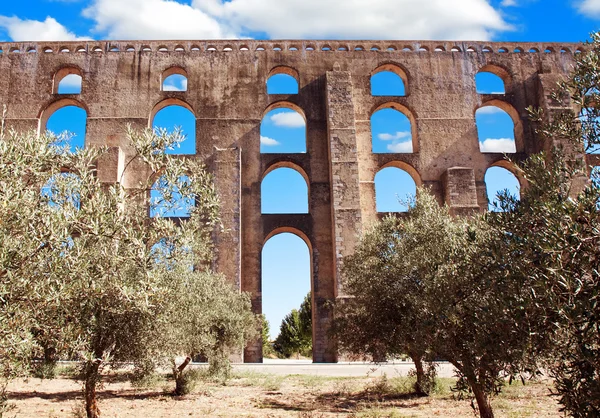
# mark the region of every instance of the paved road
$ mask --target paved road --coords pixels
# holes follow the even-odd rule
[[[359,362],[330,364],[314,364],[309,360],[277,360],[265,359],[265,363],[261,364],[234,364],[233,367],[235,371],[254,371],[258,373],[281,375],[292,375],[296,374],[307,375],[314,375],[342,377],[367,376],[380,376],[385,374],[389,377],[406,376],[409,371],[414,369],[414,364],[411,362],[391,362],[379,365]],[[441,362],[438,365],[438,377],[454,377],[454,368],[449,363]]]

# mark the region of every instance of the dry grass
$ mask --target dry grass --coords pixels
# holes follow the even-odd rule
[[[100,394],[100,404],[104,417],[287,417],[310,418],[333,417],[475,417],[469,400],[457,401],[449,389],[453,379],[441,379],[435,393],[429,398],[415,397],[411,392],[412,379],[408,378],[340,378],[302,375],[278,376],[253,373],[238,374],[225,385],[204,381],[200,382],[193,394],[183,397],[172,397],[169,392],[175,387],[173,381],[165,378],[153,379],[147,383],[152,387],[136,388],[126,381],[123,373],[112,373]],[[15,382],[9,386],[9,396],[16,407],[12,414],[21,417],[75,417],[81,409],[81,385],[67,376],[52,380],[31,379]],[[555,399],[549,396],[550,381],[542,381],[508,386],[504,392],[493,401],[497,417],[561,417]]]

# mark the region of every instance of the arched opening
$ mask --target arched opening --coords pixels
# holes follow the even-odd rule
[[[266,214],[304,214],[309,212],[309,191],[307,178],[301,172],[296,169],[283,166],[269,171],[264,177],[261,183],[261,213]]]
[[[43,199],[45,199],[49,206],[62,209],[74,209],[79,210],[81,203],[81,188],[82,186],[80,177],[72,173],[65,172],[53,176],[45,183],[40,192]]]
[[[262,312],[269,324],[269,341],[274,342],[279,335],[282,322],[294,310],[299,310],[305,297],[311,290],[311,252],[310,243],[307,238],[293,230],[282,229],[279,233],[272,235],[265,243],[262,250],[261,270]],[[298,350],[305,356],[310,356],[312,345],[312,331],[302,334],[302,341]],[[263,348],[263,353],[268,355],[270,350]]]
[[[188,81],[186,76],[179,74],[172,74],[165,78],[164,79],[162,85],[162,91],[188,91]]]
[[[371,119],[372,153],[412,153],[416,151],[414,136],[414,127],[411,118],[405,113],[391,106],[389,107],[383,107],[373,113]]]
[[[376,175],[374,180],[375,188],[376,208],[377,212],[404,212],[408,211],[409,207],[416,197],[416,190],[417,184],[409,172],[394,166],[383,167]]]
[[[261,123],[260,134],[260,153],[304,153],[307,151],[306,140],[306,120],[300,109],[296,106],[289,104],[284,104],[273,106],[264,116]]]
[[[83,79],[81,75],[81,69],[74,67],[67,67],[59,69],[54,76],[52,88],[52,93],[57,94],[81,94],[81,87]]]
[[[55,145],[66,148],[72,152],[85,147],[85,143],[87,116],[87,112],[74,101],[70,102],[65,102],[65,106],[56,105],[57,109],[53,111],[51,106],[46,112],[51,112],[45,123],[45,129],[58,136],[58,140]],[[42,123],[45,117],[42,117]]]
[[[186,192],[183,193],[186,197],[182,195],[182,190],[190,189],[190,181],[188,177],[184,175],[179,177],[175,182],[168,180],[165,176],[160,176],[154,183],[150,191],[149,208],[149,216],[153,218],[157,217],[168,218],[190,218],[192,210],[195,204],[195,199]]]
[[[484,181],[486,185],[486,190],[488,202],[488,209],[491,211],[501,211],[502,209],[499,205],[499,194],[507,193],[518,198],[520,197],[520,184],[518,178],[510,171],[504,167],[492,166],[486,170]]]
[[[289,67],[281,66],[273,69],[270,73],[266,82],[267,88],[267,94],[276,94],[289,95],[298,94],[299,90],[299,77],[297,71]]]
[[[166,100],[155,107],[153,112],[152,125],[152,129],[164,129],[170,133],[174,132],[176,128],[180,129],[183,139],[179,144],[172,149],[167,149],[165,153],[170,154],[186,155],[195,154],[196,150],[196,118],[188,104],[178,100]]]
[[[77,74],[68,74],[59,82],[57,90],[57,94],[81,94],[82,88],[82,77]]]
[[[475,115],[480,151],[483,153],[516,153],[515,130],[515,125],[512,117],[504,110],[493,105],[478,108]]]
[[[371,79],[371,94],[374,96],[406,96],[406,84],[408,79],[405,71],[396,65],[391,64],[387,64],[377,68],[372,74]]]
[[[494,74],[489,72],[479,72],[476,76],[476,89],[478,94],[505,94],[505,87],[504,82],[501,78]]]
[[[486,65],[477,73],[475,78],[476,84],[476,90],[478,94],[505,94],[507,85],[510,81],[509,73],[503,68],[493,65]]]

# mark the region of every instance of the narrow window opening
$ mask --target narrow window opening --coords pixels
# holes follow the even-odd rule
[[[503,110],[495,106],[486,106],[476,110],[476,121],[480,150],[483,153],[516,153],[516,147],[514,129],[514,123],[510,115]]]
[[[292,168],[282,167],[269,172],[262,181],[261,186],[261,213],[266,214],[305,214],[309,212],[308,193],[308,186],[306,180],[299,172]]]
[[[397,74],[391,71],[380,71],[371,76],[371,94],[374,96],[405,96],[405,87],[404,80]]]
[[[162,91],[187,91],[188,87],[188,78],[181,74],[171,74],[164,79],[162,86]]]
[[[410,120],[405,114],[397,110],[390,108],[384,108],[374,113],[371,118],[372,153],[413,153],[413,145],[412,128]]]
[[[270,76],[267,82],[267,94],[278,94],[291,95],[298,94],[299,89],[298,82],[295,77],[288,74],[281,73]]]
[[[482,71],[477,74],[475,78],[476,82],[476,90],[478,94],[494,94],[501,95],[505,94],[505,82],[501,77],[494,73],[485,71]]]
[[[46,125],[46,129],[58,136],[58,140],[55,145],[66,148],[74,153],[77,149],[83,149],[85,145],[86,126],[87,118],[87,112],[83,109],[77,106],[69,105],[56,110],[48,119]]]
[[[493,166],[486,171],[485,178],[486,189],[489,211],[502,211],[502,208],[498,205],[499,201],[499,194],[503,193],[507,193],[519,199],[520,193],[520,185],[518,180],[515,175],[505,168]]]
[[[260,138],[260,153],[304,153],[307,151],[306,142],[306,122],[304,117],[298,112],[289,108],[278,108],[268,112],[263,118],[261,123]]]
[[[169,132],[174,132],[176,128],[179,128],[183,137],[183,141],[171,149],[166,150],[166,154],[191,155],[196,153],[196,119],[193,113],[188,109],[179,105],[171,105],[163,108],[156,113],[153,120],[153,129],[162,128]]]
[[[59,94],[81,94],[82,88],[82,77],[78,74],[68,74],[59,81],[57,92]]]
[[[376,207],[377,212],[406,212],[416,197],[416,184],[410,174],[403,170],[395,167],[388,167],[379,171],[375,177],[375,185]]]

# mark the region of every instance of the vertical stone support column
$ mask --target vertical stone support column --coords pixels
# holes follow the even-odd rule
[[[213,174],[215,185],[220,201],[221,222],[224,229],[215,231],[214,238],[215,251],[213,267],[215,271],[222,274],[241,291],[241,157],[240,148],[234,148],[220,149],[216,148],[213,157],[211,170]]]
[[[473,168],[463,167],[451,167],[443,174],[443,180],[445,191],[445,203],[449,206],[450,210],[453,215],[468,215],[478,211],[479,207],[477,197],[477,190]]]
[[[214,249],[213,270],[225,276],[237,289],[241,292],[241,150],[237,147],[222,149],[215,147],[210,169],[214,177],[215,186],[220,202],[220,211],[222,228],[215,230],[213,237]],[[230,357],[231,362],[243,362],[243,346],[238,349],[234,351]]]
[[[552,98],[552,94],[557,88],[557,83],[563,80],[565,76],[549,73],[551,74],[538,74],[538,100],[540,107],[544,110],[545,121],[551,121],[555,115],[565,112],[573,111],[572,103],[569,97],[565,97],[564,101],[558,101]],[[570,191],[571,197],[574,197],[584,189],[589,179],[588,170],[586,166],[586,157],[584,149],[564,138],[541,138],[543,141],[543,150],[549,154],[554,147],[562,147],[565,153],[573,159],[572,163],[576,164],[580,164],[585,167],[580,173],[572,178],[572,183]]]
[[[352,80],[350,72],[336,70],[334,65],[334,71],[327,72],[326,76],[327,88],[326,96],[330,170],[333,243],[335,266],[334,270],[336,297],[343,297],[345,293],[341,273],[343,257],[353,252],[357,241],[357,234],[362,230],[358,163],[354,105],[352,95]]]

